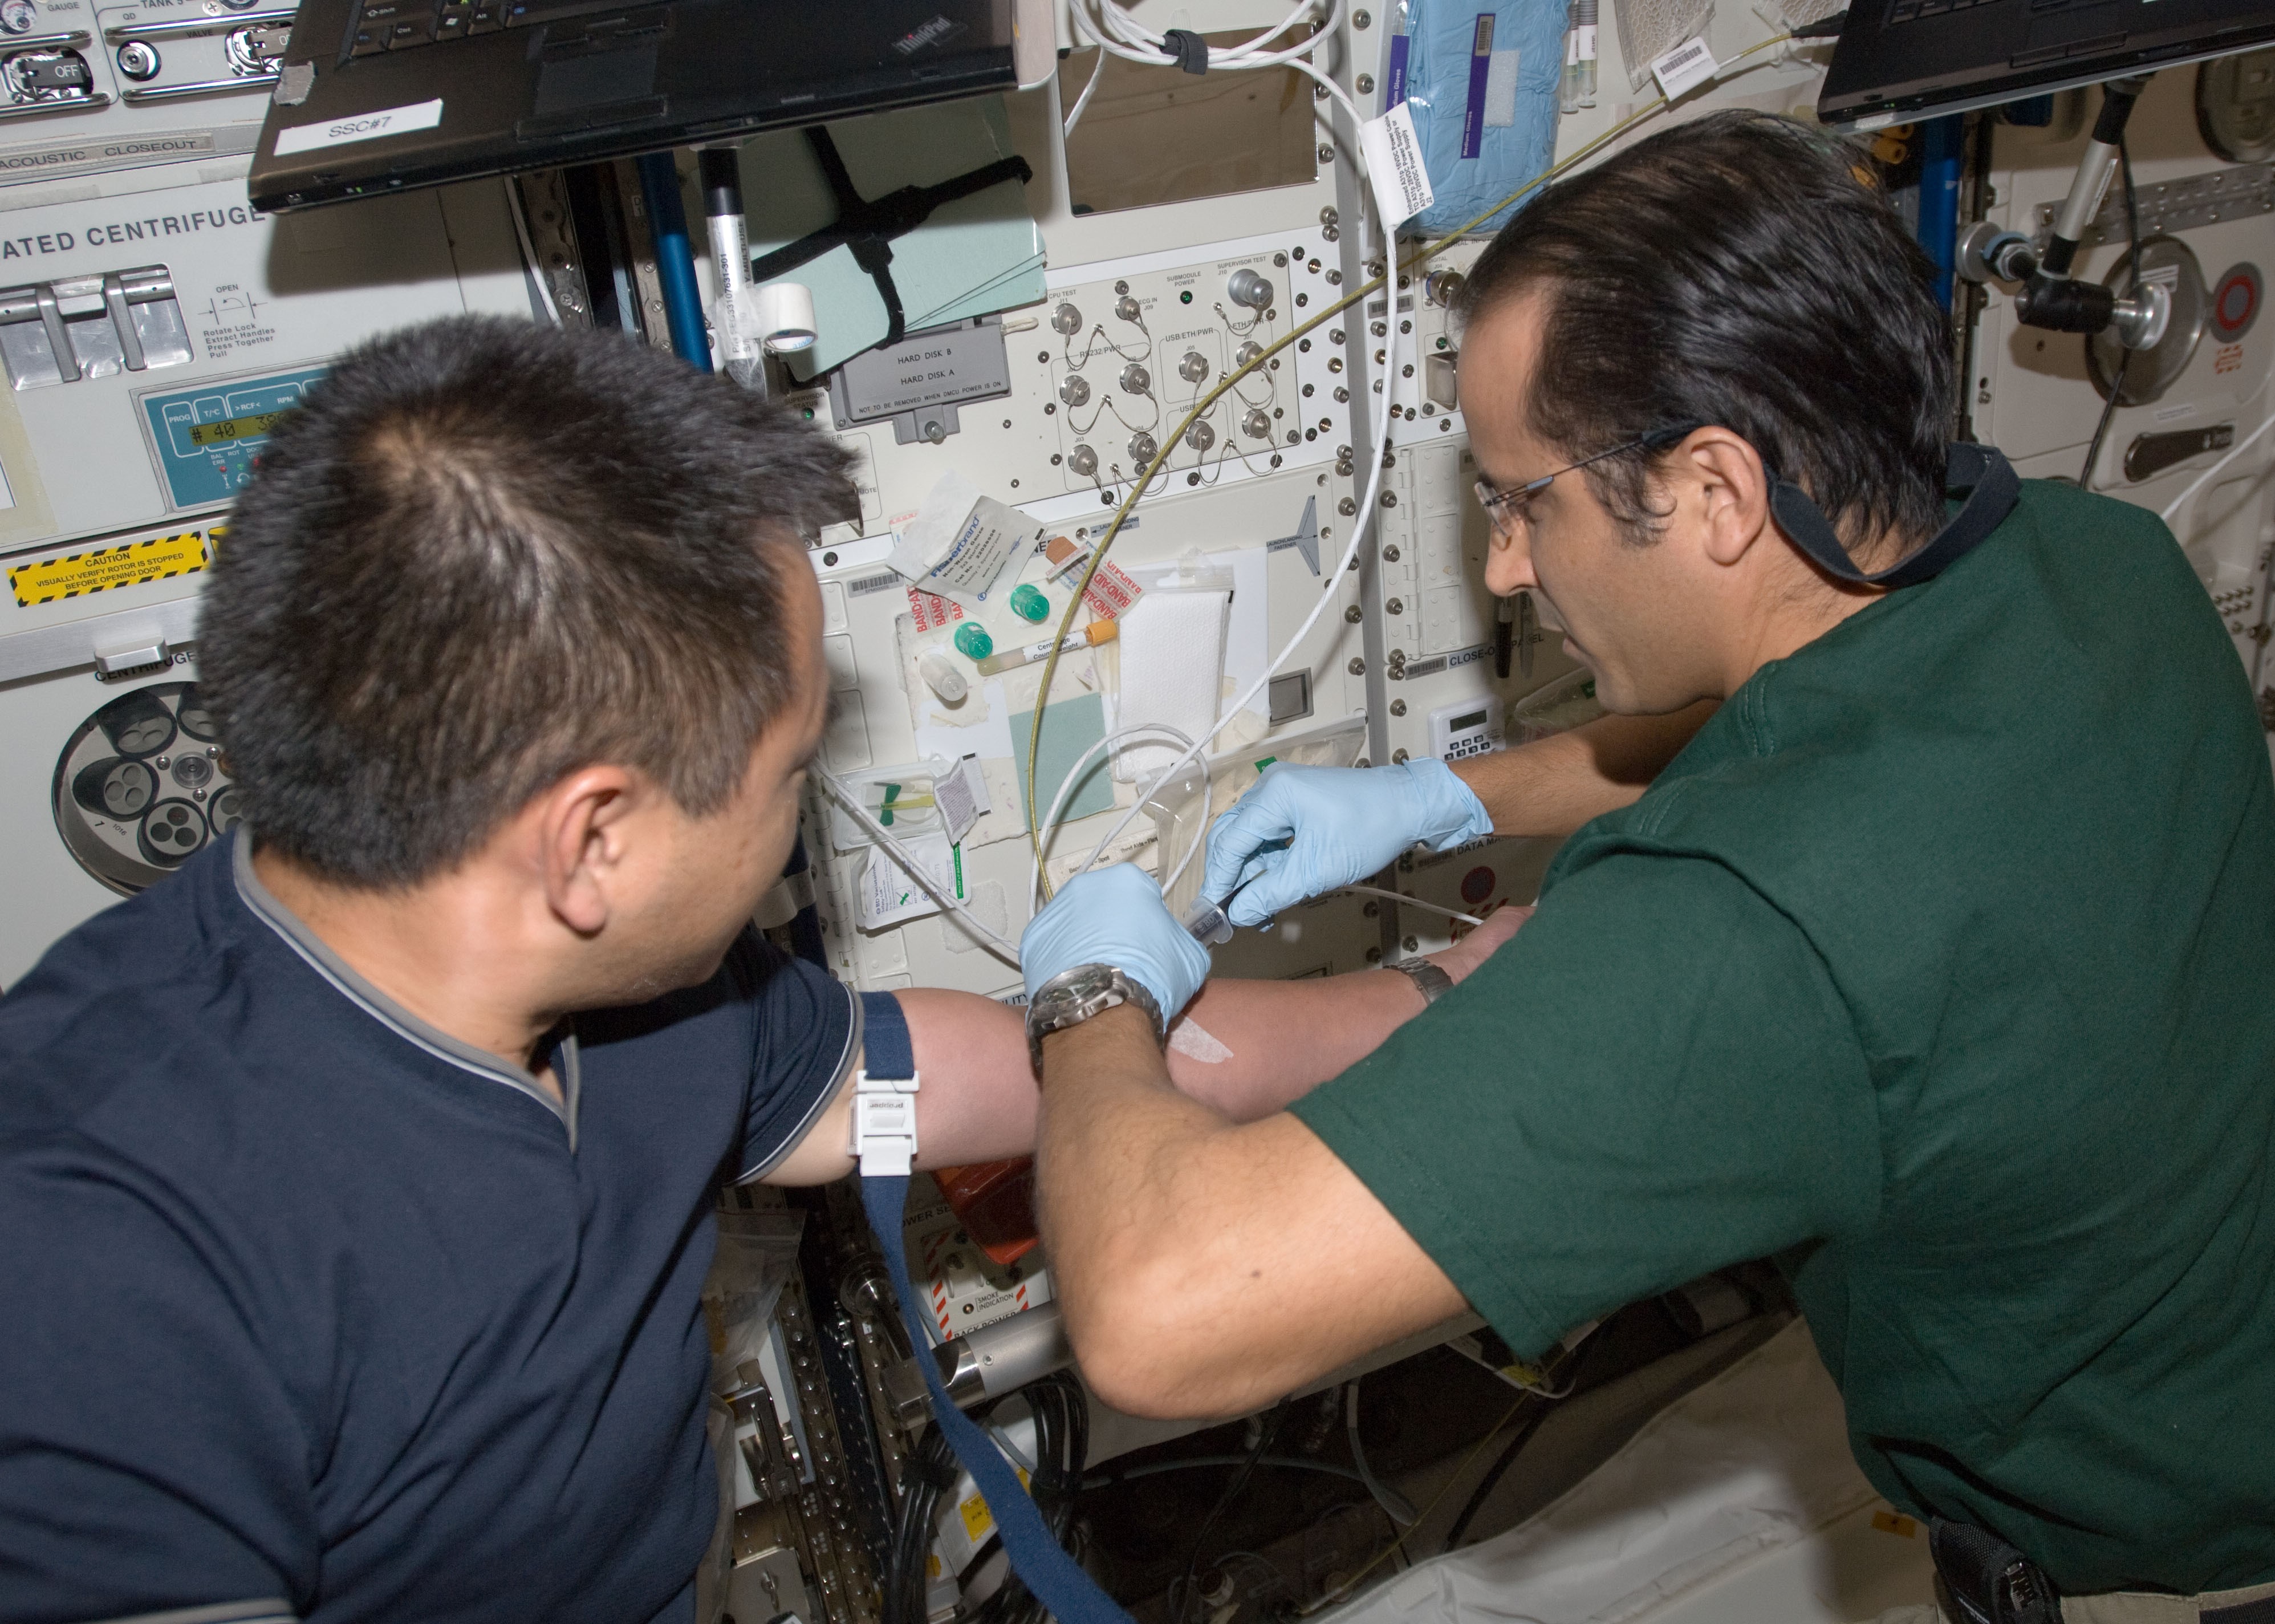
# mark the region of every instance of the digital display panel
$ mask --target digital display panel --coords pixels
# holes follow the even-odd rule
[[[265,435],[289,414],[288,409],[243,415],[215,422],[192,425],[186,432],[192,445],[201,448],[246,438]]]
[[[1457,733],[1470,728],[1485,724],[1489,713],[1484,709],[1453,719],[1447,725],[1449,731]]]

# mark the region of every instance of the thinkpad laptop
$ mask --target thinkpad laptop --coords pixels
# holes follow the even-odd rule
[[[1818,111],[1826,124],[1867,128],[1914,118],[1939,116],[2222,55],[2275,40],[2275,0],[1852,0],[1821,94]]]
[[[250,174],[251,201],[262,210],[279,211],[475,177],[594,160],[1011,87],[1021,80],[1016,64],[1037,57],[1047,72],[1051,44],[1046,8],[1040,29],[1016,26],[1025,0],[301,0]]]

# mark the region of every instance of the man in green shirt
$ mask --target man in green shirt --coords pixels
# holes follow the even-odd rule
[[[2011,1545],[2065,1596],[2068,1619],[2275,1619],[2275,781],[2245,681],[2211,607],[2164,526],[2145,512],[2053,483],[2016,484],[1996,455],[1943,445],[1952,393],[1948,325],[1903,227],[1825,135],[1740,113],[1697,120],[1551,189],[1501,233],[1470,276],[1461,388],[1494,535],[1488,585],[1546,598],[1614,716],[1568,736],[1462,766],[1273,773],[1213,833],[1208,885],[1243,922],[1375,870],[1413,842],[1569,833],[1530,924],[1468,981],[1291,1112],[1238,1126],[1168,1088],[1146,1002],[1174,1016],[1206,968],[1145,888],[1109,871],[1067,887],[1022,944],[1043,1072],[1040,1190],[1055,1279],[1084,1369],[1110,1402],[1145,1413],[1236,1413],[1470,1303],[1526,1354],[1607,1309],[1742,1258],[1779,1257],[1845,1399],[1856,1459],[1896,1505]],[[2056,1618],[2013,1595],[1981,1598],[1986,1619]],[[1964,1552],[1939,1530],[1939,1559],[1965,1613]],[[1098,998],[1069,1007],[1069,981],[1139,989]]]

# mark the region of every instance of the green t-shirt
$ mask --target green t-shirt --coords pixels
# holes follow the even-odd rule
[[[1987,1527],[2037,1560],[2065,1590],[2223,1589],[2275,1578],[2275,779],[2241,668],[2206,596],[2161,524],[2136,508],[2033,481],[2004,525],[1939,578],[1881,600],[1748,681],[1634,806],[1590,823],[1558,855],[1535,918],[1484,968],[1369,1058],[1295,1107],[1515,1348],[1533,1351],[1606,1310],[1745,1258],[1780,1254],[1846,1405],[1854,1452],[1876,1485],[1898,1505]]]

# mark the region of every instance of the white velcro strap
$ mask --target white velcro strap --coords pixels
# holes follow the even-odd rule
[[[858,1157],[862,1176],[908,1176],[918,1148],[915,1096],[919,1087],[919,1077],[873,1078],[865,1069],[857,1073],[853,1120],[853,1151]]]

